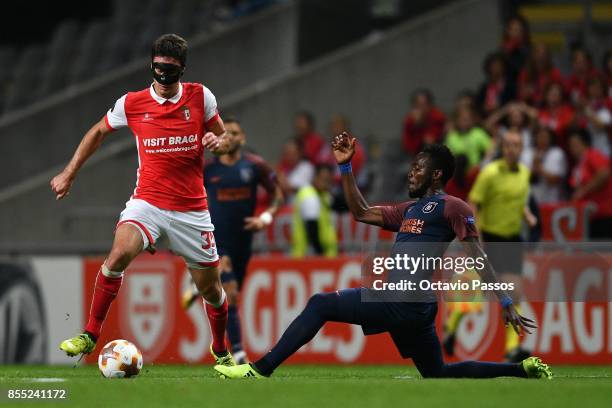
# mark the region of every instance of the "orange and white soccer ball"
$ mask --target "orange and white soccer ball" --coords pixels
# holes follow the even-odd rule
[[[142,369],[143,363],[142,354],[134,344],[126,340],[118,339],[120,340],[114,340],[106,344],[99,355],[98,364],[100,371],[105,378],[127,378],[137,376]]]

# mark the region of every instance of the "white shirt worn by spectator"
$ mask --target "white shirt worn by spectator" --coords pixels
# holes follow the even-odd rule
[[[310,221],[317,221],[319,217],[321,209],[321,203],[318,195],[312,195],[314,196],[309,196],[303,199],[300,204],[300,213],[301,217],[305,222]]]
[[[538,203],[555,203],[563,200],[563,191],[561,183],[553,184],[549,183],[541,176],[537,182],[531,185],[531,190]],[[545,153],[542,162],[542,168],[545,172],[562,178],[566,175],[567,169],[567,163],[564,151],[560,148],[556,146],[551,146]],[[520,161],[530,169],[533,169],[533,165],[536,152],[536,148],[530,147],[522,151]]]
[[[597,110],[594,113],[598,120],[604,124],[605,128],[599,128],[594,125],[592,121],[588,121],[588,129],[592,137],[592,147],[598,150],[609,157],[611,152],[607,129],[612,122],[612,116],[608,108],[602,107]]]
[[[309,161],[303,160],[295,166],[287,176],[287,181],[289,185],[292,189],[297,190],[304,186],[309,185],[314,175],[314,167]]]

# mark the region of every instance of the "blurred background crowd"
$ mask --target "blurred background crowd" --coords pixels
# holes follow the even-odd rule
[[[434,143],[445,143],[455,155],[457,162],[456,172],[446,189],[447,193],[466,199],[481,168],[501,155],[500,146],[504,134],[509,131],[519,132],[522,137],[522,150],[519,161],[530,170],[530,199],[534,205],[559,203],[567,201],[593,203],[597,206],[591,220],[591,238],[612,238],[612,178],[610,174],[610,136],[612,132],[612,48],[606,51],[600,59],[595,59],[589,49],[580,44],[572,44],[568,61],[555,62],[547,45],[531,41],[528,21],[517,13],[506,20],[498,49],[493,50],[482,58],[482,83],[477,89],[465,88],[459,83],[456,87],[456,97],[453,109],[446,112],[437,105],[435,96],[429,88],[416,88],[406,98],[406,115],[402,123],[396,124],[403,151],[403,161],[392,164],[406,170],[409,163],[424,146]],[[285,192],[289,197],[300,187],[311,182],[317,166],[334,163],[327,140],[334,135],[350,129],[350,119],[340,114],[332,114],[319,129],[311,112],[297,112],[294,118],[295,136],[286,141],[277,169]],[[377,174],[368,173],[368,156],[373,153],[365,150],[363,138],[353,160],[354,171],[363,189],[367,191]],[[345,209],[338,185],[332,185],[337,211]]]
[[[84,132],[127,90],[143,89],[150,81],[148,55],[151,42],[160,34],[173,31],[189,40],[190,52],[185,80],[205,83],[217,96],[222,116],[236,116],[247,135],[247,148],[263,156],[275,169],[290,208],[299,189],[315,184],[332,215],[347,216],[329,140],[345,130],[359,139],[352,165],[359,185],[371,203],[407,200],[406,177],[414,156],[429,143],[445,143],[457,157],[456,173],[447,186],[447,193],[466,199],[481,169],[501,156],[501,141],[509,130],[522,134],[520,162],[530,170],[530,206],[537,217],[539,209],[571,206],[581,213],[569,225],[581,225],[582,209],[587,208],[584,231],[575,240],[612,238],[612,179],[610,172],[612,91],[611,4],[547,0],[452,1],[348,0],[180,0],[115,0],[102,2],[93,10],[85,4],[60,11],[51,4],[40,4],[29,25],[15,19],[2,28],[0,50],[0,137],[9,153],[0,164],[0,253],[99,253],[108,248],[117,214],[133,188],[137,164],[133,140],[124,136],[110,138],[81,175],[69,200],[56,205],[48,189],[48,179],[67,161]],[[538,240],[542,228],[550,230],[550,216],[542,216],[536,226],[524,234],[524,239]],[[9,15],[27,16],[27,4],[13,3]]]

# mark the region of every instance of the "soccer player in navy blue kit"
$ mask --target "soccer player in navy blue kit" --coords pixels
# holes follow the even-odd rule
[[[238,308],[238,297],[251,255],[253,233],[262,230],[272,222],[274,215],[283,201],[283,195],[273,170],[262,158],[254,154],[243,152],[242,147],[246,142],[246,136],[238,120],[234,118],[226,118],[224,122],[229,145],[228,152],[208,162],[204,169],[204,183],[206,187],[209,209],[215,228],[215,238],[220,261],[221,280],[228,299],[228,310],[227,333],[234,359],[239,363],[246,363],[246,355],[243,349]],[[260,216],[254,216],[258,186],[263,186],[270,198],[270,206]],[[193,288],[184,295],[183,306],[188,308],[199,295]]]
[[[388,332],[403,358],[411,358],[421,375],[426,378],[488,378],[504,376],[531,378],[552,378],[551,369],[537,357],[531,357],[519,363],[501,363],[470,361],[448,364],[444,364],[440,345],[435,329],[437,302],[434,293],[424,290],[409,301],[388,297],[370,288],[363,287],[318,294],[311,297],[302,313],[291,323],[276,345],[262,358],[254,363],[228,367],[217,365],[213,368],[226,378],[267,378],[285,360],[314,337],[326,321],[342,322],[361,325],[365,335]],[[464,201],[444,193],[443,188],[454,172],[454,156],[444,145],[430,145],[417,155],[409,175],[409,191],[412,201],[390,206],[369,206],[357,186],[351,170],[350,161],[355,151],[356,138],[344,133],[337,136],[332,143],[333,152],[341,171],[343,188],[348,207],[356,220],[397,232],[396,240],[390,255],[415,254],[428,249],[430,254],[441,256],[455,236],[459,239],[470,257],[484,259],[485,266],[479,273],[483,281],[492,284],[499,283],[481,248],[471,209]],[[494,291],[502,304],[504,323],[512,325],[517,332],[535,328],[533,321],[518,314],[509,296],[501,290]],[[389,280],[411,278],[412,274],[395,270],[389,272]],[[431,279],[429,271],[419,271],[414,275]]]

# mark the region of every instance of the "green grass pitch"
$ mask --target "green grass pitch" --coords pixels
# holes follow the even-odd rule
[[[0,406],[75,407],[210,407],[307,407],[311,408],[396,407],[535,407],[582,407],[612,407],[612,368],[603,366],[554,366],[555,379],[551,381],[502,378],[489,380],[422,379],[412,366],[285,366],[280,368],[271,379],[235,381],[218,379],[210,366],[174,366],[146,365],[138,378],[110,380],[101,377],[95,365],[77,367],[23,366],[0,366]],[[7,394],[8,389],[44,389],[67,389],[67,400],[57,403],[50,401],[8,401]]]

